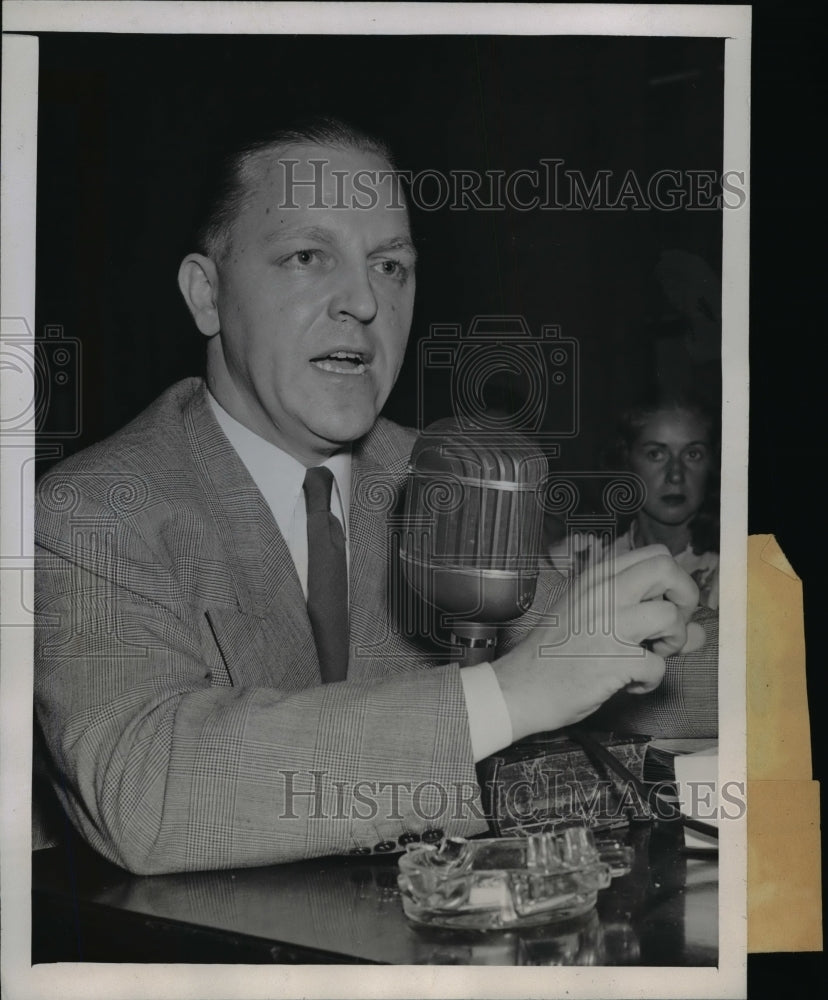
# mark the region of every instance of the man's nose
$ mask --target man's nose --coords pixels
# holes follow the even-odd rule
[[[377,300],[370,279],[366,264],[353,263],[339,268],[338,281],[330,302],[330,313],[332,318],[339,319],[350,317],[362,323],[369,323],[375,318],[378,308]]]
[[[670,459],[667,466],[667,473],[666,478],[668,483],[675,484],[683,483],[685,475],[685,470],[682,462],[678,459]]]

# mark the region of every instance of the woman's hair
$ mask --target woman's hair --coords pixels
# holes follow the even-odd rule
[[[711,451],[711,464],[703,503],[690,523],[691,543],[694,553],[699,554],[709,551],[719,552],[720,533],[720,411],[701,396],[688,393],[672,394],[658,393],[649,395],[623,411],[617,423],[614,441],[602,457],[602,465],[606,468],[629,468],[630,453],[643,427],[657,412],[682,411],[691,414],[701,420],[706,428]],[[626,531],[629,521],[620,528]]]

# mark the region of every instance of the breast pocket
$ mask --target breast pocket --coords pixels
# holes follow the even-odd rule
[[[229,684],[240,687],[264,687],[288,690],[299,690],[321,682],[321,678],[312,634],[308,623],[306,628],[286,616],[281,618],[262,617],[236,609],[214,608],[205,611],[205,617],[212,638],[215,663],[211,680],[213,684]]]

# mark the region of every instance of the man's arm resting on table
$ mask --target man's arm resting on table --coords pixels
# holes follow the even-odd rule
[[[467,835],[484,831],[460,674],[456,666],[410,671],[370,683],[339,683],[292,690],[211,684],[205,634],[171,598],[177,586],[152,553],[123,531],[116,566],[97,566],[94,554],[80,552],[70,559],[39,550],[36,707],[58,777],[56,789],[65,808],[92,846],[119,865],[140,873],[261,865],[389,844],[404,835],[439,828],[448,834]],[[124,580],[140,580],[142,594],[123,585]]]
[[[457,666],[412,671],[375,682],[281,688],[215,685],[212,668],[222,665],[213,641],[181,596],[179,581],[136,532],[121,524],[116,552],[103,560],[99,551],[70,545],[71,533],[61,532],[58,552],[41,549],[37,576],[40,625],[37,630],[36,691],[38,714],[59,776],[58,793],[75,822],[97,850],[133,871],[148,872],[263,864],[368,847],[437,825],[450,835],[482,832],[486,827],[480,812],[463,681]],[[657,684],[664,662],[648,652],[646,676],[601,658],[607,652],[575,638],[563,658],[539,656],[543,630],[536,630],[492,666],[508,711],[512,731],[476,749],[483,757],[512,739],[575,722],[620,687]],[[632,642],[677,630],[675,623],[648,615],[631,630]],[[644,589],[667,597],[667,584],[647,572]],[[673,601],[649,601],[652,606],[675,612]],[[628,604],[640,599],[640,582]]]

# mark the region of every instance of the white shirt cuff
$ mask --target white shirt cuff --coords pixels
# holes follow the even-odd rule
[[[461,668],[460,673],[467,709],[472,749],[475,763],[508,746],[514,741],[511,720],[504,698],[495,674],[489,663]]]

